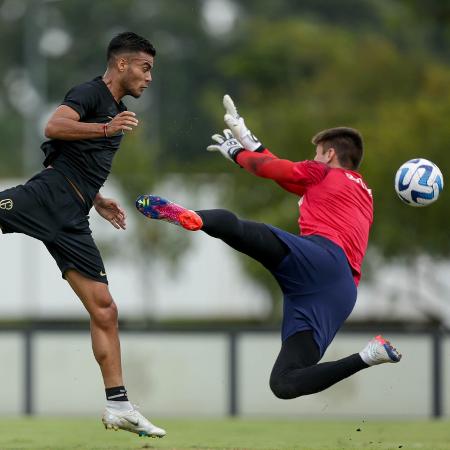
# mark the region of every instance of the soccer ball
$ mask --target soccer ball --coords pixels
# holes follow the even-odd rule
[[[401,200],[411,206],[420,207],[429,205],[438,199],[440,193],[443,189],[443,177],[441,171],[435,164],[428,160],[421,158],[406,161],[398,170],[395,177],[395,190]]]

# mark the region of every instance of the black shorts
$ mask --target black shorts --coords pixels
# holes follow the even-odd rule
[[[43,242],[61,270],[63,278],[67,270],[74,269],[86,276],[99,282],[108,283],[103,262],[99,251],[92,237],[86,208],[83,202],[65,177],[55,169],[49,169],[44,170],[29,180],[26,184],[17,186],[0,192],[0,225],[3,233],[23,233]]]

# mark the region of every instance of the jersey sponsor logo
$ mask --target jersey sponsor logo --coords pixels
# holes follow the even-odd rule
[[[10,210],[13,208],[14,204],[12,199],[4,199],[0,201],[0,209],[9,210]]]
[[[345,174],[347,177],[349,179],[359,184],[362,188],[366,190],[371,197],[372,197],[372,190],[366,185],[362,179],[363,178],[355,177],[352,174],[345,172]]]

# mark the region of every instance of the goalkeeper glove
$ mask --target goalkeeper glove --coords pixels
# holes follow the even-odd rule
[[[207,147],[207,151],[218,151],[226,158],[236,163],[236,158],[239,153],[244,150],[243,146],[240,143],[235,137],[234,139],[232,132],[228,129],[223,130],[223,136],[219,134],[213,134],[212,139],[218,144],[212,144]]]
[[[260,141],[256,138],[246,126],[243,118],[239,116],[237,109],[233,101],[229,95],[225,95],[223,99],[223,104],[226,111],[224,118],[225,123],[231,130],[233,135],[243,146],[246,150],[253,151],[262,151],[264,148]]]

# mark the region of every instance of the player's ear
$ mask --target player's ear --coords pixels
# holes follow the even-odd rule
[[[327,158],[327,162],[331,162],[333,159],[337,158],[337,155],[335,149],[332,147],[330,147],[325,153]]]
[[[116,62],[117,68],[119,72],[124,72],[128,64],[128,60],[124,57],[118,57]]]

